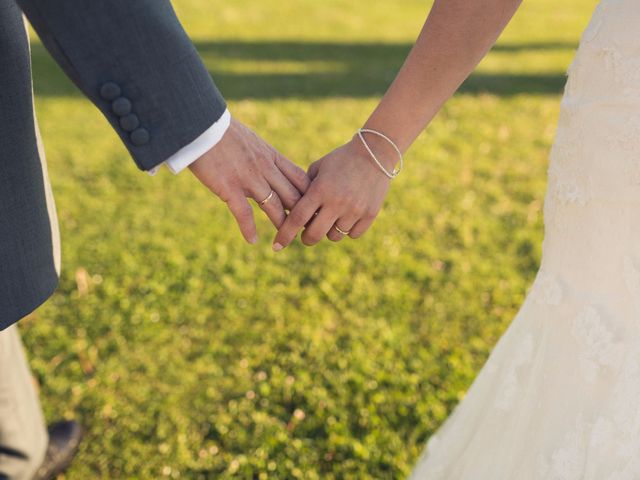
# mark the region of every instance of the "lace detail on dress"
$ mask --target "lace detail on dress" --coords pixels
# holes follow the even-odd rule
[[[543,271],[539,271],[535,281],[529,293],[534,301],[552,306],[556,306],[561,303],[563,294],[561,286],[559,282],[554,276]]]
[[[637,406],[640,398],[640,345],[635,340],[635,347],[629,349],[619,377],[614,389],[614,418],[617,428],[617,453],[624,458],[630,458],[640,447],[639,441],[640,425],[640,410]],[[635,406],[631,410],[629,406]]]
[[[553,145],[550,153],[551,161],[564,166],[579,161],[579,155],[581,147],[584,140],[583,131],[579,117],[581,108],[578,103],[571,101],[566,95],[563,99],[559,116],[559,124],[556,141]],[[573,73],[570,78],[574,77]]]
[[[560,112],[559,125],[556,140],[551,151],[548,172],[549,191],[552,196],[547,198],[554,204],[566,205],[571,204],[586,205],[589,199],[588,178],[585,173],[582,163],[582,147],[584,140],[580,109],[577,103],[570,101],[566,95]]]
[[[593,426],[590,438],[590,447],[592,452],[603,452],[610,460],[610,464],[616,466],[607,472],[606,480],[635,480],[640,478],[640,409],[637,402],[640,397],[640,342],[636,339],[633,347],[628,348],[625,359],[621,366],[621,370],[612,389],[611,397],[613,401],[611,411],[599,411],[599,416]]]
[[[613,138],[619,149],[626,152],[640,154],[640,115],[633,115],[625,121],[619,135]],[[640,79],[639,84],[640,86]]]
[[[433,436],[426,460],[420,463],[413,480],[640,480],[640,34],[640,0],[602,0],[584,34],[576,58],[570,67],[548,170],[548,185],[544,203],[544,235],[542,265],[523,305],[494,350],[463,401],[457,406],[445,428]]]
[[[606,46],[599,49],[599,54],[603,56],[606,68],[611,70],[614,80],[621,89],[621,93],[626,96],[638,96],[638,85],[640,85],[640,60],[631,58],[627,55],[620,52],[617,48]]]
[[[571,332],[578,342],[581,354],[579,361],[581,371],[586,381],[590,383],[594,382],[599,372],[606,367],[614,368],[620,365],[624,349],[622,344],[614,342],[614,335],[605,324],[597,310],[593,306],[589,306],[573,319]]]
[[[534,347],[533,334],[526,334],[522,339],[516,355],[506,372],[499,391],[495,406],[497,409],[506,411],[510,409],[517,395],[519,389],[519,385],[517,373],[518,369],[530,362],[532,360]]]
[[[602,450],[602,449],[609,448],[613,441],[615,433],[613,422],[600,416],[595,423],[592,429],[589,443],[590,447]]]
[[[548,459],[541,455],[538,458],[538,477],[545,480],[578,480],[583,478],[583,473],[586,457],[586,451],[584,443],[584,438],[585,424],[583,420],[582,413],[578,417],[575,430],[570,431],[565,434],[560,447],[556,448]]]
[[[562,167],[557,163],[553,162],[549,169],[549,182],[556,200],[563,205],[574,203],[584,207],[588,200],[587,179],[584,173],[580,168],[568,166]]]
[[[640,274],[633,261],[628,255],[623,258],[623,275],[626,286],[634,301],[637,311],[640,312]]]
[[[627,169],[626,173],[629,178],[631,184],[640,184],[640,115],[633,115],[628,118],[618,134],[611,137],[611,146],[622,154],[623,158],[627,163]]]

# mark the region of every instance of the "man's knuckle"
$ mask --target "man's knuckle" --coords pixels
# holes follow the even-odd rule
[[[262,154],[257,156],[257,160],[256,161],[259,166],[264,170],[271,169],[274,167],[274,156],[271,154],[267,152],[268,153]]]
[[[259,171],[260,163],[260,154],[254,153],[247,155],[246,160],[247,164],[247,168],[251,170],[252,171]]]

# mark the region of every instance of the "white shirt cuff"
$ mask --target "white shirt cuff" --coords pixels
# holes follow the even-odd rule
[[[222,116],[216,122],[193,141],[179,150],[160,165],[148,171],[149,175],[155,175],[161,165],[165,164],[173,174],[177,174],[186,168],[217,144],[226,132],[230,124],[231,116],[227,108]]]

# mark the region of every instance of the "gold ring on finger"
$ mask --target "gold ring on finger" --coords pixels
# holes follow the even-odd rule
[[[336,225],[334,225],[334,228],[341,234],[347,236],[345,235],[349,235],[350,231],[346,231],[341,229]]]
[[[264,206],[266,204],[273,198],[275,194],[274,190],[271,190],[268,196],[263,200],[259,202],[258,202],[260,206]]]

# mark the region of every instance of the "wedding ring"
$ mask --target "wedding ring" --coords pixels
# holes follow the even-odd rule
[[[258,202],[260,206],[263,206],[271,200],[275,194],[274,190],[271,190],[271,191],[267,197],[263,200],[259,202]]]
[[[341,229],[336,225],[334,225],[334,228],[341,234],[346,236],[349,235],[350,231],[345,231]]]

